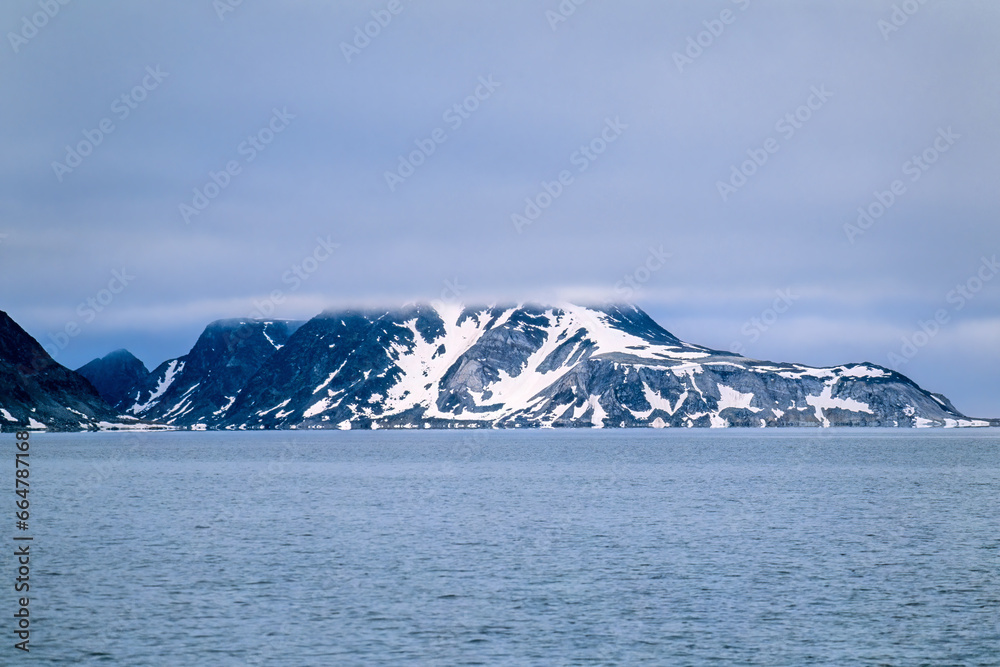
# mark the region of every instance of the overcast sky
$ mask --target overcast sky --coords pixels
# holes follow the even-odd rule
[[[896,368],[973,416],[1000,416],[1000,277],[993,258],[1000,254],[1000,57],[1000,4],[987,0],[879,2],[653,1],[425,2],[73,2],[9,0],[1,8],[0,83],[0,306],[71,369],[122,346],[151,367],[187,351],[209,320],[257,314],[306,319],[333,305],[399,305],[411,300],[631,300],[684,340],[760,358],[823,365],[865,360]]]

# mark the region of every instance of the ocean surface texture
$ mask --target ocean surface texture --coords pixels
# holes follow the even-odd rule
[[[635,430],[35,434],[31,436],[32,651],[22,658],[12,647],[14,588],[6,586],[4,664],[235,665],[1000,665],[1000,434],[995,430]],[[4,470],[13,478],[13,435],[5,436]]]

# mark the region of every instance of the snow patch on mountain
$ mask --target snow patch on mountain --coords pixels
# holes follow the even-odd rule
[[[436,408],[439,396],[439,383],[444,374],[459,358],[466,351],[477,342],[486,329],[485,318],[464,318],[459,323],[459,313],[453,309],[446,312],[448,319],[443,318],[445,335],[428,341],[416,328],[416,317],[404,323],[413,336],[413,344],[410,348],[393,343],[391,356],[401,374],[400,379],[388,390],[385,404],[385,415],[399,413],[420,404],[428,408],[428,416],[448,418],[452,415],[439,412]]]
[[[719,411],[729,408],[746,409],[759,413],[760,409],[751,407],[751,402],[754,397],[754,393],[744,393],[725,385],[717,385],[721,396],[718,402],[718,407]]]
[[[148,409],[152,405],[164,394],[173,382],[176,377],[184,368],[184,362],[175,360],[171,361],[165,372],[163,377],[158,380],[158,384],[149,397],[144,403],[135,403],[129,410],[132,414],[137,415]]]
[[[827,427],[831,425],[829,418],[826,415],[825,410],[832,409],[838,409],[856,412],[866,412],[872,415],[872,411],[868,405],[851,398],[836,398],[832,397],[832,392],[833,388],[831,384],[827,384],[819,395],[810,395],[805,398],[807,404],[815,408],[817,418],[823,425]]]

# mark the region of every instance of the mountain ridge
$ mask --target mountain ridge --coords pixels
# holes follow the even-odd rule
[[[199,416],[198,424],[206,428],[270,429],[277,428],[621,427],[644,426],[970,426],[990,423],[965,417],[944,398],[925,391],[900,373],[868,362],[823,368],[758,360],[681,341],[635,306],[614,304],[596,306],[519,304],[465,307],[415,304],[397,309],[327,310],[300,327],[282,348],[269,357],[242,390],[217,414]]]
[[[634,427],[971,426],[1000,425],[1000,420],[969,419],[941,395],[926,391],[901,373],[867,362],[819,368],[800,364],[759,360],[682,341],[634,305],[526,304],[476,306],[411,304],[395,309],[326,310],[308,321],[233,319],[210,322],[188,353],[166,362],[129,384],[131,375],[114,371],[123,363],[142,376],[128,351],[117,351],[82,367],[103,385],[103,393],[120,397],[113,406],[127,418],[169,428],[216,429],[292,429]]]
[[[6,432],[32,428],[50,428],[54,430],[95,430],[120,423],[117,412],[106,403],[87,379],[53,360],[40,344],[4,312],[0,310],[0,431]]]
[[[95,359],[75,370],[89,381],[108,404],[114,406],[125,398],[125,394],[131,387],[145,379],[150,374],[144,364],[127,350],[123,349],[118,349],[100,358]]]
[[[123,413],[171,426],[191,426],[200,423],[206,414],[213,414],[225,409],[226,402],[234,398],[269,355],[280,349],[302,323],[294,320],[253,320],[234,318],[214,321],[208,325],[188,353],[178,358],[166,360],[139,382],[129,387],[114,406]],[[198,415],[198,419],[185,418],[189,414]]]

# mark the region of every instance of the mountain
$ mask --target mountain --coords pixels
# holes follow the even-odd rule
[[[95,359],[75,371],[90,382],[105,401],[111,405],[115,405],[125,399],[127,394],[134,386],[139,384],[148,377],[149,371],[142,362],[125,349],[119,349],[101,358]]]
[[[66,430],[106,427],[139,420],[167,427],[246,429],[304,428],[715,427],[740,426],[987,426],[992,422],[964,417],[945,397],[925,391],[903,375],[872,363],[855,363],[825,368],[757,360],[680,341],[634,306],[527,305],[471,307],[414,305],[395,310],[327,311],[304,323],[295,321],[221,320],[208,325],[188,354],[165,362],[151,372],[123,349],[81,367],[82,376],[62,367],[5,314],[0,313],[0,426],[5,430],[31,425]],[[115,403],[109,407],[84,375]]]
[[[395,311],[327,311],[306,323],[266,360],[238,393],[229,394],[201,425],[226,428],[534,427],[727,426],[987,426],[988,421],[965,418],[942,396],[926,392],[902,374],[867,362],[819,369],[797,364],[761,361],[682,342],[634,306],[519,306],[468,308],[416,305]]]
[[[204,331],[188,354],[164,362],[138,383],[128,387],[116,387],[123,395],[114,405],[124,413],[166,425],[185,426],[214,424],[258,370],[289,338],[303,322],[291,321],[264,321],[232,319],[213,322]]]
[[[28,334],[4,312],[0,311],[0,431],[7,432],[27,428],[45,428],[53,430],[92,430],[120,425],[116,411],[109,406],[85,378],[55,362],[35,339]]]

